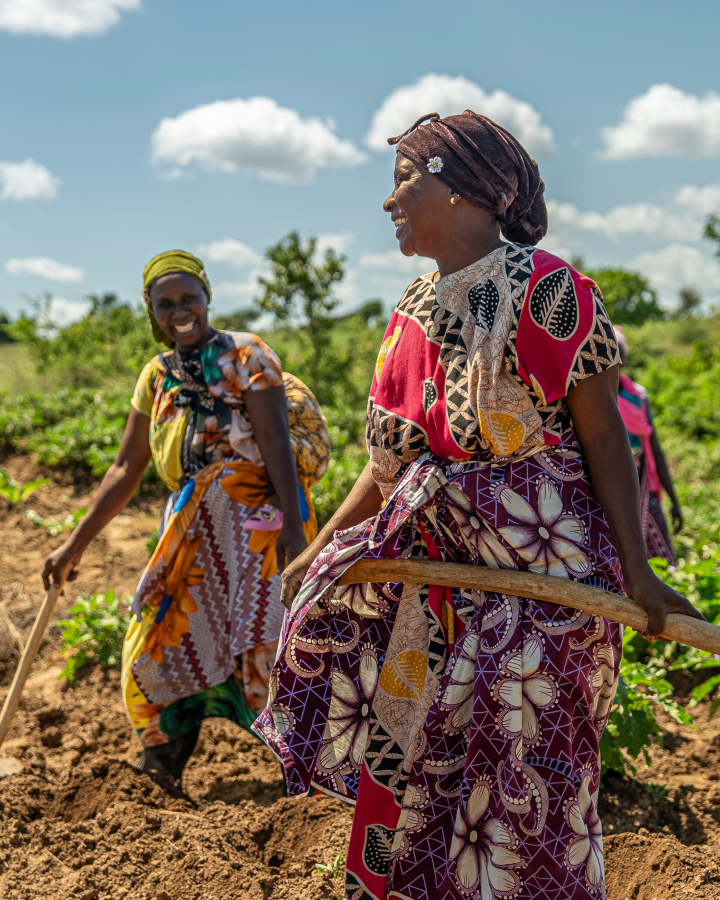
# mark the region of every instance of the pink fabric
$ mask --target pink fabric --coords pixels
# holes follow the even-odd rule
[[[631,433],[641,438],[647,467],[647,481],[649,490],[661,496],[662,488],[651,443],[651,439],[654,429],[645,412],[645,399],[634,383],[628,376],[620,374],[620,387],[624,390],[637,396],[643,400],[643,406],[639,407],[621,396],[618,397],[618,406],[626,429]]]

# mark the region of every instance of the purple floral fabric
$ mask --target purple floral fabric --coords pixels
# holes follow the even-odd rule
[[[621,655],[621,627],[606,620],[549,603],[482,591],[394,584],[337,585],[338,578],[357,558],[429,558],[552,574],[623,593],[618,556],[572,430],[559,443],[504,466],[493,465],[490,454],[468,462],[444,462],[427,453],[410,465],[377,518],[337,534],[316,560],[284,624],[281,649],[271,679],[269,705],[253,726],[283,762],[290,795],[302,794],[312,786],[357,804],[347,861],[347,897],[353,900],[461,898],[539,900],[598,900],[605,897],[601,827],[596,810],[600,771],[599,742],[615,692]]]

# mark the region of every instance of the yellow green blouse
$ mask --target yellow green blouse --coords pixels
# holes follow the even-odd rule
[[[219,332],[204,347],[191,353],[168,352],[158,355],[145,366],[138,380],[131,402],[134,408],[150,418],[150,446],[158,474],[171,490],[178,491],[183,476],[190,476],[208,464],[223,459],[247,459],[257,466],[263,463],[243,401],[244,392],[284,385],[288,406],[291,442],[300,474],[316,482],[324,473],[330,458],[326,422],[315,397],[299,379],[283,371],[279,358],[263,340],[251,333]]]

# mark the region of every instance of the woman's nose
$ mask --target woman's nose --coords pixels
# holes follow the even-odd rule
[[[394,194],[391,194],[386,200],[383,204],[383,208],[385,212],[390,212],[395,204],[394,198]]]

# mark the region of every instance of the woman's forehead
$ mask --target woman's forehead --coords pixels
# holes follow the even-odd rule
[[[202,288],[196,279],[188,273],[170,273],[160,276],[151,286],[150,291],[154,296],[158,296],[169,293],[176,293],[180,291],[185,294],[189,293],[198,294],[202,294]]]

